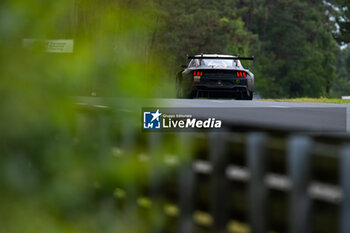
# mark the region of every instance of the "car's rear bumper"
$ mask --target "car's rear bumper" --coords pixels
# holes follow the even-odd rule
[[[246,85],[242,85],[222,86],[218,87],[218,86],[197,85],[196,85],[195,85],[193,89],[194,98],[195,97],[239,97],[243,95],[246,95],[248,91],[248,86]]]
[[[203,85],[195,85],[193,89],[194,91],[207,92],[231,92],[229,93],[236,92],[247,92],[248,90],[248,85],[229,85],[221,86]]]

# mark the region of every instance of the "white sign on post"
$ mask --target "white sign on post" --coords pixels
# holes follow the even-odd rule
[[[72,39],[67,40],[65,39],[53,40],[49,40],[29,39],[23,39],[22,44],[23,42],[23,47],[31,49],[42,49],[46,52],[51,53],[73,53],[74,47],[74,40]]]

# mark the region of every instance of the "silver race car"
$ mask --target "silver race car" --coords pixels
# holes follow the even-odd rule
[[[182,66],[183,70],[177,74],[177,98],[184,98],[206,97],[213,98],[232,98],[246,100],[252,100],[254,89],[254,74],[246,68],[241,65],[241,60],[248,60],[253,61],[254,57],[241,57],[229,55],[206,54],[187,57],[190,61],[188,65]]]

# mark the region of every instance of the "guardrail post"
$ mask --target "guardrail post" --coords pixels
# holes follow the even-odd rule
[[[137,135],[138,131],[135,121],[136,123],[136,119],[134,119],[132,115],[128,114],[124,114],[123,117],[122,121],[120,122],[121,134],[121,146],[123,150],[129,150],[133,148],[137,145]]]
[[[121,118],[119,123],[120,125],[120,140],[117,144],[117,153],[119,157],[119,160],[127,162],[131,160],[130,152],[133,148],[137,146],[136,138],[137,134],[137,129],[135,125],[135,119],[130,115],[123,114],[120,118]],[[122,188],[126,195],[125,202],[127,201],[128,209],[133,209],[137,207],[136,203],[137,195],[137,180],[132,179],[127,182],[121,181],[118,188]],[[117,117],[114,114],[113,117]]]
[[[306,136],[296,135],[289,138],[288,143],[288,169],[289,175],[291,179],[291,187],[289,209],[290,207],[290,233],[306,233],[311,231],[311,199],[308,193],[308,191],[310,180],[310,163],[311,158],[310,154],[311,148],[311,139]]]
[[[343,192],[343,199],[341,203],[340,227],[340,232],[342,233],[346,233],[350,232],[350,144],[348,144],[343,147],[341,151],[340,164],[340,179]]]
[[[162,133],[148,133],[148,147],[150,159],[149,162],[149,196],[152,201],[152,212],[157,214],[162,213],[162,204],[161,200],[162,190],[163,189],[162,185],[163,169],[161,163],[163,161],[162,146]],[[155,223],[154,219],[151,218],[150,221],[151,226],[150,227],[149,232],[155,233],[162,232],[163,223],[162,225]]]
[[[219,132],[213,132],[209,134],[210,156],[213,168],[211,178],[211,206],[212,214],[214,222],[214,226],[215,232],[226,232],[226,227],[228,219],[228,202],[227,198],[228,188],[228,181],[226,177],[226,170],[227,166],[228,156],[226,152],[226,141],[230,134]]]
[[[161,186],[162,169],[163,171],[161,163],[163,158],[162,150],[161,152],[162,142],[162,134],[160,133],[148,133],[148,143],[149,163],[150,161],[149,168],[149,187],[150,195],[154,197],[159,197],[161,193]]]
[[[185,149],[189,149],[185,146],[188,142],[188,136],[180,133],[179,138],[179,146],[180,146],[179,150],[181,161],[183,161],[180,166],[178,180],[179,178],[179,205],[180,209],[179,222],[179,233],[190,233],[194,232],[193,224],[194,202],[195,178],[195,173],[192,167],[192,158],[189,158],[189,151]]]
[[[266,166],[265,162],[267,137],[265,133],[249,133],[247,140],[246,149],[248,166],[251,174],[249,189],[249,206],[251,233],[262,233],[266,232],[266,219],[267,189],[265,186],[265,176]]]

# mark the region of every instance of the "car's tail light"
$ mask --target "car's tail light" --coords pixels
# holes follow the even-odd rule
[[[203,72],[201,71],[194,71],[193,76],[194,76],[193,79],[194,77],[194,82],[200,82],[201,77],[203,74]]]
[[[193,75],[196,76],[202,76],[203,74],[203,72],[201,71],[194,71]]]
[[[246,77],[246,72],[237,72],[237,77]]]

